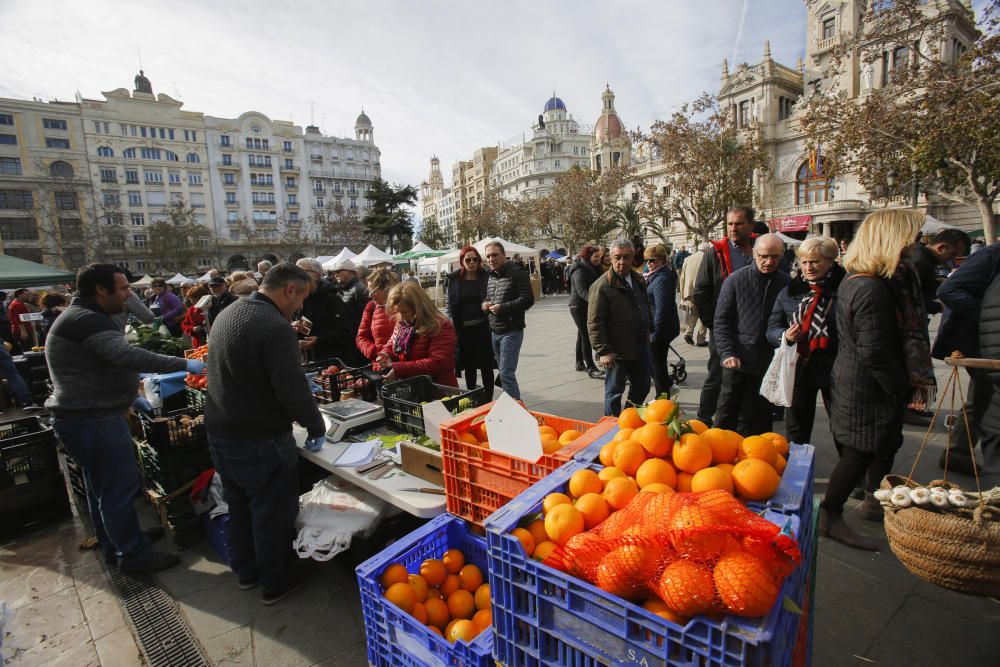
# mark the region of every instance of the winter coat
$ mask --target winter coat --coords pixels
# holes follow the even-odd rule
[[[732,272],[731,253],[736,251],[727,237],[712,243],[713,249],[706,253],[695,279],[695,285],[693,299],[702,322],[705,327],[711,330],[714,325],[714,316],[722,285],[726,279]]]
[[[318,360],[336,357],[349,366],[358,366],[361,360],[354,342],[359,328],[353,320],[349,309],[340,298],[337,287],[330,281],[322,278],[317,285],[317,289],[305,299],[301,314],[312,322],[312,327],[309,335],[318,338],[312,354]]]
[[[979,333],[979,340],[982,358],[1000,359],[1000,273],[996,273],[983,295]],[[987,371],[991,393],[990,403],[980,423],[980,429],[984,434],[996,436],[1000,434],[1000,371]],[[995,249],[999,246],[995,244],[989,247]],[[975,254],[982,254],[982,250]]]
[[[207,334],[205,330],[206,319],[202,311],[194,306],[192,306],[187,309],[184,319],[181,324],[181,330],[191,338],[192,347],[197,348],[204,344],[207,339]],[[195,331],[196,328],[200,328],[200,331]]]
[[[918,243],[912,255],[907,261],[919,278],[925,308],[928,316],[942,311],[941,306],[936,299],[936,292],[938,288],[937,267],[939,263],[931,251],[924,245]]]
[[[598,268],[592,264],[589,260],[578,259],[573,263],[569,277],[570,287],[570,295],[569,306],[586,308],[588,303],[590,287],[600,274]]]
[[[380,350],[390,338],[394,330],[395,323],[386,311],[385,307],[373,301],[369,301],[364,310],[361,323],[357,331],[355,345],[362,356],[369,361],[374,362]]]
[[[846,275],[845,269],[835,264],[831,267],[825,290],[833,299],[827,313],[827,326],[830,340],[828,348],[815,350],[807,356],[800,355],[796,369],[795,384],[815,387],[826,388],[830,386],[833,363],[836,357],[838,341],[836,321],[837,291]],[[801,302],[810,292],[809,284],[802,277],[796,277],[783,289],[779,292],[768,321],[767,338],[769,343],[776,348],[783,344],[788,344],[784,337],[784,333],[791,325]]]
[[[652,316],[652,329],[651,342],[667,345],[680,334],[680,324],[676,301],[677,273],[665,265],[646,275],[646,288],[650,311]]]
[[[209,323],[213,324],[220,313],[228,306],[237,301],[237,297],[227,289],[218,297],[213,297],[213,301],[212,305],[209,309],[208,316]]]
[[[945,306],[932,351],[933,358],[944,359],[957,350],[967,357],[980,357],[979,333],[981,300],[987,287],[1000,270],[1000,243],[995,243],[971,255],[953,272],[937,290],[937,297]]]
[[[760,272],[755,262],[734,272],[722,285],[714,315],[713,335],[720,360],[735,357],[741,361],[740,372],[762,375],[773,357],[773,347],[768,344],[766,337],[768,321],[778,294],[790,281],[789,275],[779,270],[766,274]]]
[[[832,376],[832,409],[830,417],[832,435],[838,443],[868,453],[887,453],[893,451],[900,438],[902,408],[912,394],[904,362],[902,336],[897,319],[897,306],[887,280],[877,277],[857,275],[844,280],[838,291],[837,315],[839,344]]]
[[[462,275],[462,270],[460,269],[453,272],[447,276],[447,293],[449,313],[452,321],[458,329],[461,325],[461,315],[460,296]],[[481,288],[482,296],[482,301],[487,300],[487,286],[489,279],[489,271],[481,268],[477,273],[477,277]],[[485,313],[481,314],[485,317]]]
[[[180,298],[168,290],[166,290],[158,297],[157,301],[160,316],[165,324],[174,336],[178,335],[181,331],[181,323],[185,316],[185,308]]]
[[[457,342],[455,358],[456,368],[460,369],[477,368],[490,368],[495,367],[488,317],[481,309],[477,309],[476,317],[469,320],[474,322],[482,320],[480,324],[471,324],[467,326],[463,318],[462,297],[463,282],[474,282],[464,280],[461,270],[456,270],[448,276],[447,288],[449,313],[456,330]],[[479,291],[479,304],[486,300],[487,286],[489,278],[488,273],[484,268],[476,273],[476,281]]]
[[[679,293],[682,300],[693,300],[695,289],[695,283],[700,267],[704,260],[706,255],[704,251],[699,250],[689,256],[684,262],[679,273]]]
[[[456,344],[456,333],[451,321],[441,317],[441,329],[436,335],[414,334],[410,351],[405,360],[398,360],[393,350],[395,344],[401,330],[401,324],[397,323],[389,340],[382,348],[393,360],[392,369],[399,380],[419,375],[430,375],[437,384],[458,387],[454,363],[454,352]]]
[[[652,321],[644,282],[639,274],[632,272],[631,277],[632,289],[610,269],[602,275],[592,284],[588,297],[588,334],[595,354],[599,356],[611,354],[622,360],[634,360],[639,358],[643,345],[647,345]]]
[[[352,322],[352,328],[356,331],[361,321],[364,309],[370,298],[367,290],[360,280],[355,276],[347,285],[336,288],[343,303],[347,305],[347,312]]]
[[[500,334],[525,329],[525,311],[533,305],[534,301],[528,273],[512,261],[507,261],[499,271],[490,271],[487,287],[486,300],[495,305],[501,305],[499,314],[489,313],[490,328],[493,333]]]

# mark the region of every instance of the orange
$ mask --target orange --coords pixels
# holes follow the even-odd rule
[[[674,493],[674,489],[666,484],[657,482],[655,483],[647,484],[646,486],[641,488],[641,492],[660,493]]]
[[[490,608],[483,608],[476,612],[472,619],[472,621],[476,626],[480,632],[492,626],[492,613]]]
[[[589,469],[581,469],[573,473],[568,484],[569,495],[574,498],[579,498],[588,493],[600,493],[602,489],[601,481],[596,472]]]
[[[488,441],[488,434],[485,419],[481,420],[478,425],[472,429],[474,434],[481,443],[484,443]]]
[[[635,428],[620,428],[614,437],[612,442],[619,442],[624,441],[630,439],[631,434],[634,432]]]
[[[606,486],[607,482],[617,477],[627,477],[627,475],[619,469],[613,466],[602,469],[598,474],[598,476],[602,483],[602,491]]]
[[[414,574],[410,574],[408,578],[408,583],[413,587],[417,597],[417,602],[422,602],[426,599],[429,588],[427,583],[422,576]]]
[[[673,562],[665,568],[659,580],[657,590],[660,597],[672,611],[683,616],[692,616],[711,611],[714,605],[715,589],[712,572],[706,567],[685,559],[681,559]]]
[[[546,437],[541,440],[543,453],[549,455],[553,454],[563,448],[564,445],[554,438]]]
[[[483,576],[482,572],[478,566],[472,564],[468,564],[463,567],[458,575],[461,581],[461,587],[467,591],[472,592],[476,591],[483,582]]]
[[[428,620],[428,616],[425,605],[420,602],[416,602],[410,614],[420,623],[426,625]]]
[[[446,634],[446,638],[449,642],[453,643],[459,640],[470,642],[477,636],[480,630],[476,624],[470,620],[463,619],[456,622]]]
[[[646,451],[640,443],[633,440],[629,440],[624,442],[619,443],[614,452],[613,459],[614,466],[620,469],[628,476],[634,476],[640,465],[646,460],[647,456]]]
[[[603,496],[610,506],[615,510],[619,510],[626,506],[639,491],[639,487],[633,479],[625,477],[610,480],[607,484],[603,492]]]
[[[657,598],[650,598],[642,604],[643,608],[652,613],[682,626],[686,625],[689,619],[679,615],[672,610],[661,600]]]
[[[447,601],[448,609],[452,619],[470,619],[475,612],[474,596],[471,592],[465,589],[460,589],[448,596]]]
[[[439,600],[443,599],[442,593],[439,588],[429,588],[427,592],[427,600],[434,598]]]
[[[721,463],[714,465],[714,467],[723,470],[731,474],[731,472],[734,466],[732,463]]]
[[[720,599],[730,612],[741,616],[756,617],[766,614],[776,602],[780,588],[764,561],[745,551],[730,551],[721,556],[715,566],[713,577]]]
[[[621,412],[618,420],[619,428],[623,429],[630,428],[636,429],[644,425],[645,421],[639,417],[638,410],[634,407],[628,407]]]
[[[385,592],[384,597],[408,614],[412,612],[414,606],[417,602],[417,595],[413,588],[407,583],[393,583]]]
[[[480,442],[480,448],[485,449],[490,449],[490,446],[488,441],[485,440]]]
[[[659,423],[649,423],[644,426],[637,429],[633,432],[631,439],[640,443],[643,447],[649,456],[664,457],[669,454],[674,443],[666,426]]]
[[[563,545],[573,536],[583,531],[585,523],[583,514],[577,508],[570,504],[560,504],[553,507],[544,517],[546,532],[551,540],[559,545]]]
[[[775,466],[774,466],[776,471],[779,475],[783,475],[785,469],[787,465],[787,461],[784,456],[779,453],[777,456],[777,460]]]
[[[717,513],[699,505],[690,504],[679,507],[670,519],[669,526],[671,542],[676,550],[681,554],[695,559],[706,560],[718,556],[726,545],[725,523]]]
[[[480,442],[476,435],[471,432],[466,431],[459,434],[459,440],[465,443],[472,445],[478,446]]]
[[[428,630],[439,636],[443,637],[443,634],[441,630],[437,627],[432,625],[428,625]]]
[[[642,544],[626,544],[616,548],[605,555],[601,560],[596,572],[595,583],[601,589],[621,597],[633,599],[646,593],[645,581],[649,576],[648,571],[655,552],[653,546]]]
[[[706,491],[714,489],[721,489],[733,494],[733,484],[731,475],[728,471],[715,467],[710,467],[701,470],[695,473],[691,481],[691,488],[692,492],[697,492]]]
[[[554,438],[558,439],[559,435],[558,431],[554,427],[547,425],[540,425],[538,429],[540,436],[544,437],[547,434]]]
[[[607,443],[601,447],[598,458],[601,464],[607,467],[613,466],[613,453],[619,441],[613,441]]]
[[[551,512],[554,507],[560,504],[572,504],[570,497],[562,493],[553,493],[546,496],[543,501],[543,510],[545,514]]]
[[[530,556],[533,552],[535,545],[535,541],[533,535],[526,528],[516,528],[510,532],[514,536],[520,541],[526,555]]]
[[[571,443],[582,435],[581,431],[570,429],[563,432],[558,438],[559,442],[565,445]]]
[[[451,619],[444,628],[443,634],[446,639],[450,635],[451,630],[458,621],[463,619]]]
[[[682,472],[677,472],[677,484],[675,488],[676,492],[691,492],[691,484],[693,477],[692,473]]]
[[[647,423],[655,423],[662,424],[668,419],[675,409],[675,403],[668,399],[657,399],[646,405],[644,412],[644,418]]]
[[[751,436],[744,439],[742,445],[742,449],[746,458],[754,458],[763,460],[773,467],[776,463],[777,459],[777,452],[772,442],[764,437],[758,436]]]
[[[703,431],[701,434],[702,439],[708,443],[712,450],[712,464],[729,463],[737,457],[739,450],[740,442],[730,436],[728,431],[718,428],[710,428]]]
[[[447,605],[442,599],[432,598],[427,600],[424,604],[428,619],[426,624],[441,629],[445,628],[450,619],[450,613]]]
[[[747,458],[735,465],[732,471],[733,482],[737,493],[741,498],[748,500],[764,500],[773,496],[781,482],[781,478],[772,466],[757,458]]]
[[[771,441],[778,453],[783,456],[787,457],[789,453],[789,443],[787,439],[780,434],[773,432],[766,432],[761,434],[761,437],[765,438]]]
[[[711,465],[713,457],[712,447],[701,436],[691,433],[683,435],[673,448],[673,463],[678,470],[692,474]]]
[[[465,558],[463,553],[458,549],[453,548],[446,551],[442,557],[442,561],[446,567],[447,571],[452,574],[457,574],[461,568],[465,563]]]
[[[702,435],[708,428],[706,424],[700,420],[696,419],[691,419],[686,422],[690,429],[696,434]]]
[[[439,586],[444,583],[448,574],[448,570],[442,561],[437,559],[426,559],[420,566],[420,575],[425,579],[428,586]]]
[[[590,492],[580,497],[574,506],[583,514],[585,530],[589,530],[595,527],[605,520],[611,514],[611,509],[604,497],[598,492]]]
[[[488,583],[483,583],[476,591],[474,595],[474,601],[477,610],[489,609],[491,601],[490,586]]]
[[[458,574],[449,574],[444,582],[440,587],[441,596],[446,599],[451,594],[462,587],[460,578]]]
[[[541,519],[537,519],[527,526],[526,528],[533,538],[534,538],[535,548],[541,543],[548,540],[547,532],[545,532],[544,521]]]
[[[635,479],[639,488],[643,489],[649,485],[655,483],[661,483],[673,488],[676,484],[676,472],[673,467],[668,461],[658,458],[651,458],[641,464],[635,475]]]
[[[386,568],[381,577],[380,582],[384,590],[388,589],[394,583],[408,583],[409,573],[403,565],[395,563]]]
[[[533,558],[539,561],[544,561],[558,546],[554,542],[547,540],[536,545],[533,555]]]

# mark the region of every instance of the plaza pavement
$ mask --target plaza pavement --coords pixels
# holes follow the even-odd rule
[[[848,519],[858,529],[882,540],[883,550],[874,554],[856,551],[825,539],[819,541],[813,662],[817,667],[876,664],[913,666],[941,664],[994,665],[1000,655],[1000,604],[984,598],[966,596],[925,583],[907,572],[888,548],[881,525],[863,521],[850,500]],[[183,564],[156,577],[156,582],[172,595],[213,665],[350,666],[367,664],[362,614],[353,568],[371,544],[326,563],[314,564],[307,588],[271,608],[259,604],[259,590],[240,591],[233,576],[206,542],[181,552]],[[0,597],[10,609],[2,650],[5,665],[130,666],[142,662],[102,564],[93,552],[80,552],[76,546],[86,533],[83,522],[77,517],[0,546]],[[530,310],[518,375],[524,400],[532,410],[593,421],[602,416],[602,382],[574,370],[575,330],[564,297],[548,297]],[[704,377],[707,349],[689,347],[679,338],[674,347],[687,359],[689,377],[680,392],[681,408],[693,414]],[[820,407],[815,431],[817,454],[816,492],[821,495],[836,459],[824,410]],[[947,434],[937,427],[917,468],[917,478],[925,482],[938,477],[937,459]],[[921,438],[917,428],[907,427],[905,445],[897,460],[896,471],[909,471]],[[956,475],[955,480],[973,489],[972,480]],[[144,507],[144,523],[155,521]]]

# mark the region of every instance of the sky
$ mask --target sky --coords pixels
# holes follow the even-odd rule
[[[601,113],[601,94],[606,83],[615,91],[617,111],[628,129],[643,128],[705,91],[717,93],[722,61],[759,63],[766,38],[776,60],[793,68],[805,49],[805,0],[616,0],[600,2],[589,0],[306,0],[225,2],[126,0],[0,0],[0,49],[7,63],[0,75],[0,97],[72,101],[76,93],[101,100],[101,92],[123,87],[131,89],[140,61],[156,92],[183,100],[185,109],[219,117],[234,117],[251,110],[301,125],[317,124],[325,135],[354,137],[354,120],[363,108],[373,122],[384,178],[392,183],[417,185],[427,177],[431,155],[439,156],[448,186],[452,162],[470,158],[477,147],[496,145],[529,130],[554,90],[577,121],[592,125]]]

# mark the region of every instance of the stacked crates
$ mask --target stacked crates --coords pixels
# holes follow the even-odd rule
[[[70,514],[69,500],[64,479],[60,471],[57,450],[57,440],[53,430],[42,422],[41,418],[33,416],[14,420],[0,424],[0,537],[11,537],[34,525],[62,519]]]
[[[387,427],[395,431],[417,435],[425,435],[423,409],[421,404],[440,399],[447,409],[452,412],[458,410],[461,399],[466,399],[470,402],[469,408],[480,407],[486,403],[489,394],[486,386],[464,391],[458,388],[434,383],[432,377],[427,375],[420,375],[384,385],[382,395]]]

